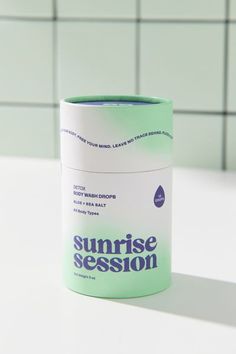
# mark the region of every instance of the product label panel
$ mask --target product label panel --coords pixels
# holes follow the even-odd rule
[[[63,214],[64,258],[65,280],[68,287],[83,293],[106,297],[139,296],[159,291],[167,287],[170,281],[171,198],[171,167],[148,172],[134,173],[93,173],[62,167]]]

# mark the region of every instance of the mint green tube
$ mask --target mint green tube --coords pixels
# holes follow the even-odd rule
[[[70,289],[85,295],[112,298],[124,298],[144,296],[164,290],[171,284],[171,200],[172,178],[172,101],[154,97],[132,96],[86,96],[69,98],[61,101],[60,118],[62,177],[62,219],[64,255],[63,264],[65,285]]]

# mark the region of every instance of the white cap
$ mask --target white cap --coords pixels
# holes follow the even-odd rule
[[[97,172],[133,172],[148,171],[167,167],[171,165],[172,157],[172,105],[171,101],[159,98],[138,96],[89,96],[84,97],[76,97],[62,100],[60,106],[61,161],[63,165],[72,168],[86,171]]]

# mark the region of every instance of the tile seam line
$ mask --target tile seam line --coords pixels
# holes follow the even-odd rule
[[[136,0],[136,12],[135,31],[135,93],[139,95],[140,89],[140,52],[141,54],[140,47],[141,43],[140,34],[140,25],[139,21],[140,15],[140,8],[141,4],[140,0]]]
[[[57,101],[58,88],[57,69],[57,60],[58,62],[57,55],[57,0],[53,0],[52,2],[53,18],[53,25],[52,32],[53,30],[52,36],[53,40],[52,47],[52,52],[53,57],[52,64],[52,73],[53,93],[53,100],[55,104]],[[59,134],[57,120],[57,112],[56,108],[57,107],[53,108],[53,133],[54,145],[54,149],[53,153],[55,158],[57,157],[58,147],[58,136]]]
[[[3,101],[1,102],[0,103],[0,107],[7,107],[5,106],[11,107],[15,107],[44,108],[57,108],[60,106],[59,103],[55,103],[31,102],[21,102],[7,101]],[[210,115],[236,115],[236,111],[209,111],[195,110],[181,109],[177,109],[173,111],[176,114],[189,114]]]
[[[60,105],[53,103],[39,103],[35,102],[31,103],[25,102],[0,102],[0,107],[7,107],[5,106],[12,107],[16,107],[21,108],[19,107],[34,108],[56,108]]]
[[[116,18],[108,17],[110,18],[88,17],[58,17],[57,14],[55,18],[54,14],[52,17],[42,17],[12,16],[8,16],[0,15],[0,21],[12,21],[43,22],[51,22],[55,21],[60,22],[102,22],[107,23],[105,22],[130,23],[137,23],[135,22],[144,23],[156,23],[191,24],[224,24],[225,22],[230,23],[236,23],[236,19],[226,19],[228,20],[220,19],[190,19],[192,18],[186,19],[167,19],[169,18],[164,19],[158,18],[154,19],[136,18]]]
[[[223,58],[223,109],[224,113],[222,117],[222,152],[221,150],[222,156],[222,170],[226,170],[227,168],[227,112],[228,90],[228,60],[229,52],[228,54],[229,48],[229,20],[230,0],[226,0],[225,3],[225,20],[224,27]]]

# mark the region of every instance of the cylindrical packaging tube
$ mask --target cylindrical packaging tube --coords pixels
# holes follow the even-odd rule
[[[64,255],[64,276],[66,286],[74,291],[91,296],[114,298],[138,297],[162,291],[170,285],[171,269],[171,219],[172,155],[172,102],[161,98],[137,96],[86,96],[69,98],[61,101],[60,112],[61,155],[62,169],[62,212]]]

